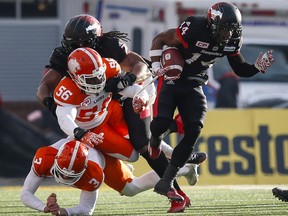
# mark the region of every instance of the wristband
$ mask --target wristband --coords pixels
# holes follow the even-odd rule
[[[163,51],[161,50],[163,49],[158,49],[156,50],[150,50],[149,52],[149,56],[152,57],[161,56]]]
[[[74,136],[76,140],[80,141],[83,136],[87,133],[89,132],[89,130],[83,129],[79,127],[78,127],[73,130]]]

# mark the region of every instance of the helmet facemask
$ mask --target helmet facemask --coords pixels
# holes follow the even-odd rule
[[[63,37],[61,41],[62,47],[66,49],[67,51],[71,52],[76,49],[82,47],[86,47],[95,48],[97,46],[99,39],[98,37],[92,38],[90,38],[86,40],[78,39],[80,40],[73,40],[70,38],[66,38],[63,34]]]
[[[97,70],[93,70],[91,75],[85,74],[78,75],[74,80],[79,88],[88,94],[95,94],[99,93],[104,89],[106,82],[106,76],[105,72],[106,70],[106,66],[105,64]]]
[[[68,72],[73,80],[81,90],[83,90],[87,94],[95,94],[99,93],[104,89],[106,82],[106,66],[98,52],[91,48],[85,47],[87,48],[78,48],[70,53],[68,60]]]

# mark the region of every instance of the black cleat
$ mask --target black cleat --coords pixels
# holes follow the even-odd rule
[[[288,202],[288,190],[283,190],[277,187],[275,188],[273,188],[272,191],[273,195],[279,199],[280,200],[286,202]]]
[[[204,152],[193,152],[187,162],[187,163],[198,164],[198,165],[202,163],[206,160],[207,156],[208,155]]]

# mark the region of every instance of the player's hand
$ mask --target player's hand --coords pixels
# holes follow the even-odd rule
[[[130,73],[126,73],[123,77],[121,77],[117,85],[118,90],[120,91],[124,89],[125,87],[133,85],[133,84],[136,80],[136,76],[134,74]]]
[[[87,132],[81,139],[80,141],[94,148],[97,145],[103,142],[104,137],[104,133],[97,134],[92,132]]]
[[[254,65],[257,69],[263,73],[265,73],[266,70],[275,62],[274,58],[272,54],[273,50],[268,50],[267,52],[263,54],[262,51],[259,55]]]
[[[47,199],[46,207],[44,208],[44,212],[47,213],[51,212],[53,215],[53,212],[57,212],[59,209],[60,208],[58,204],[57,203],[57,195],[55,193],[51,193]]]
[[[168,68],[159,68],[156,70],[152,70],[152,74],[155,76],[160,77],[165,75],[168,70]]]
[[[132,101],[132,103],[133,109],[136,114],[138,114],[145,110],[145,109],[147,105],[147,101],[143,98],[142,98],[139,96],[135,96]]]

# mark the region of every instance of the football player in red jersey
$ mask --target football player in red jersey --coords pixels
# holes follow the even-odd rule
[[[192,16],[187,18],[175,29],[169,29],[155,36],[152,42],[150,53],[152,64],[153,73],[157,76],[162,76],[160,84],[158,84],[161,88],[157,96],[157,108],[154,118],[150,125],[151,135],[149,150],[151,157],[157,156],[161,146],[160,145],[163,135],[167,130],[173,120],[174,111],[177,107],[183,123],[184,136],[175,148],[170,163],[161,179],[156,185],[154,189],[157,193],[167,196],[173,186],[173,182],[177,172],[187,161],[191,153],[203,127],[205,117],[207,110],[207,101],[202,89],[202,85],[206,84],[208,79],[207,70],[222,57],[226,56],[235,73],[239,76],[244,77],[250,77],[260,72],[265,72],[272,64],[274,60],[271,49],[264,54],[261,53],[254,64],[247,63],[241,54],[242,37],[241,14],[238,8],[232,4],[227,2],[221,2],[213,5],[208,9],[207,16],[200,17]],[[159,62],[163,47],[165,45],[169,47],[177,47],[181,52],[185,61],[183,70],[179,78],[171,80],[165,76],[166,70],[161,67]]]
[[[98,197],[99,189],[103,182],[113,189],[126,196],[133,196],[143,191],[153,188],[159,177],[154,171],[149,172],[139,177],[135,177],[129,167],[120,160],[105,154],[100,153],[100,151],[72,138],[62,139],[50,146],[42,147],[37,150],[34,157],[31,169],[25,180],[20,197],[22,203],[29,207],[44,213],[51,213],[58,216],[75,215],[92,215],[96,206],[96,202]],[[73,207],[67,208],[61,208],[57,201],[57,196],[54,192],[47,198],[47,202],[45,203],[38,199],[35,194],[41,183],[45,177],[51,177],[59,183],[65,185],[80,189],[81,192],[79,204]],[[192,167],[186,166],[184,169],[180,170],[179,175],[186,175]]]
[[[37,98],[55,115],[56,104],[55,104],[52,96],[55,89],[58,84],[63,77],[68,76],[67,60],[70,53],[77,48],[82,47],[89,47],[95,49],[102,57],[115,59],[120,65],[122,70],[128,73],[124,75],[107,80],[105,88],[106,92],[113,92],[113,95],[119,96],[118,92],[129,86],[147,79],[151,74],[144,59],[136,53],[129,50],[125,41],[128,39],[126,34],[114,31],[103,33],[101,25],[98,20],[91,16],[86,14],[82,14],[71,18],[66,24],[62,40],[62,46],[55,48],[52,53],[50,58],[49,65],[47,65],[47,71],[38,88],[37,94]],[[129,137],[133,146],[145,159],[152,169],[156,171],[159,176],[163,175],[164,171],[169,162],[162,151],[156,160],[150,159],[148,151],[148,146],[150,134],[149,126],[151,121],[151,117],[148,112],[143,112],[149,115],[139,115],[134,112],[132,104],[132,98],[128,98],[124,99],[120,98],[123,107],[124,117],[128,125]],[[174,187],[180,192],[180,188],[175,180]]]

